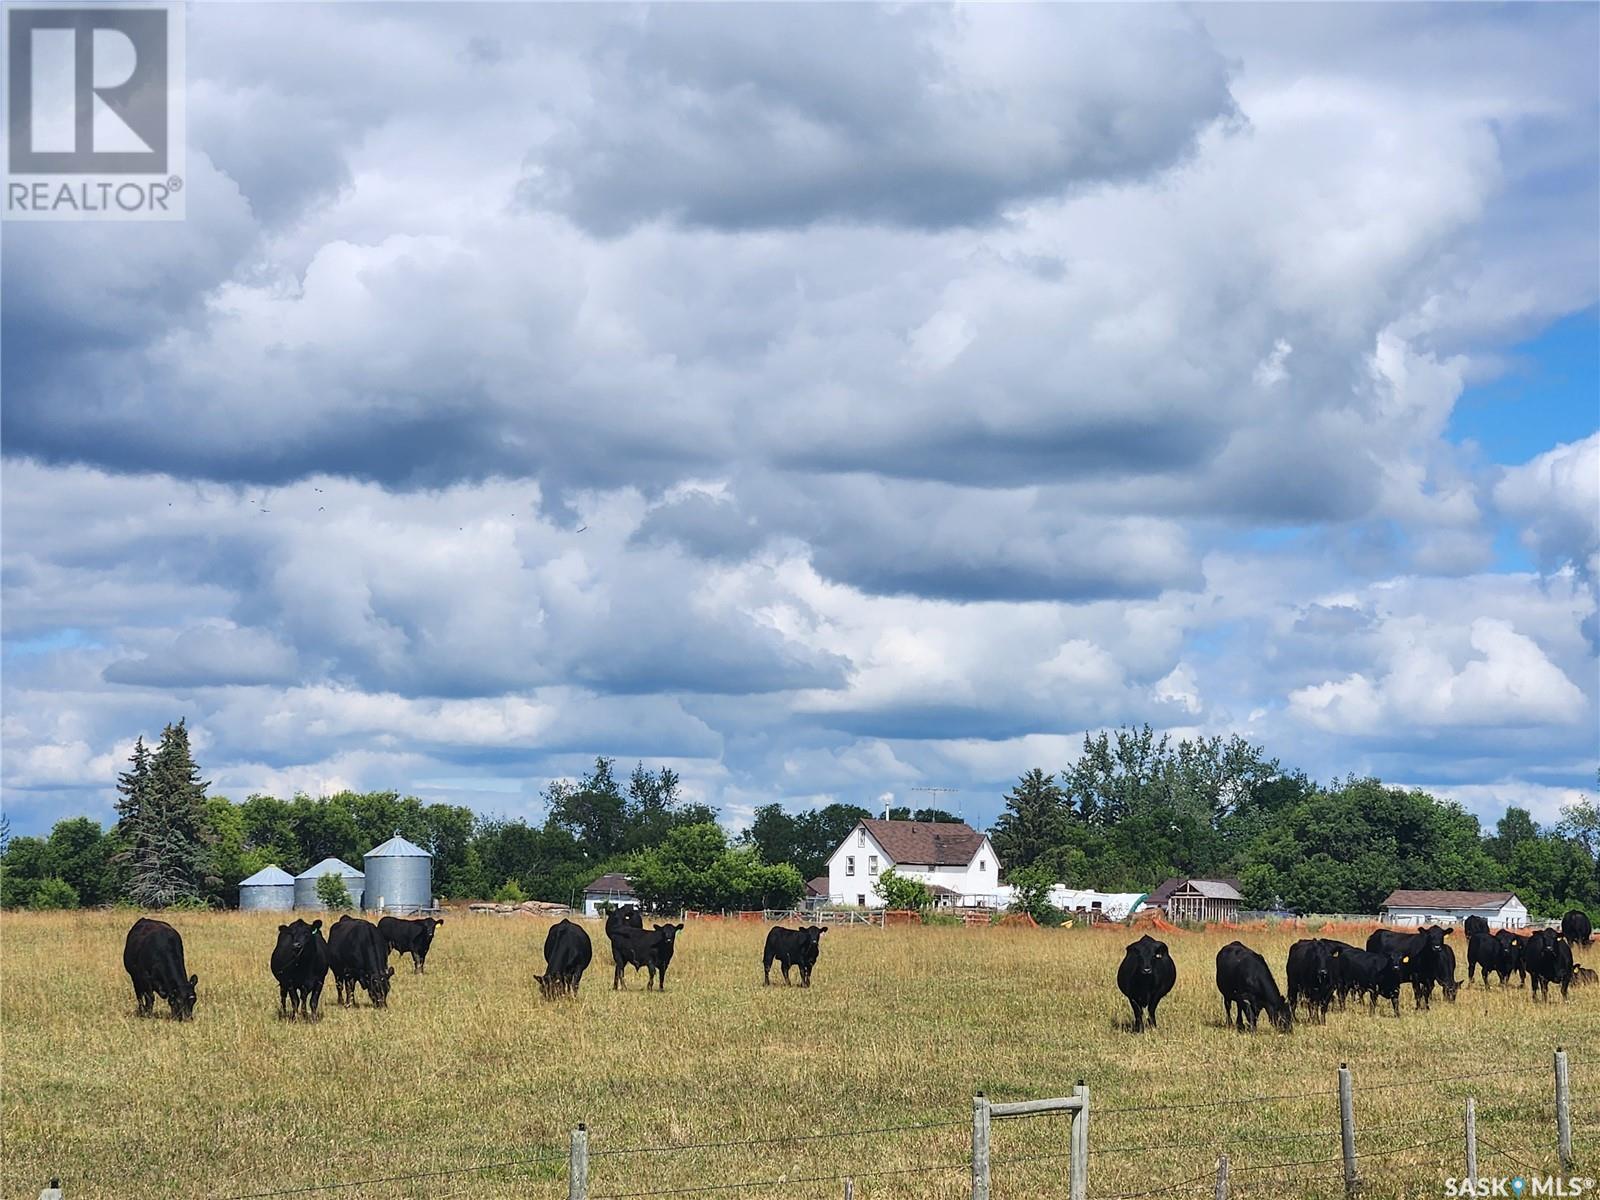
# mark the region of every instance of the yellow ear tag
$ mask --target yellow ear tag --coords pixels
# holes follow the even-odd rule
[[[1403,956],[1401,961],[1403,964],[1409,962],[1409,955]]]

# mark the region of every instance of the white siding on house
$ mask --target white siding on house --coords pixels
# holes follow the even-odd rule
[[[1457,908],[1396,905],[1388,907],[1386,911],[1389,921],[1394,924],[1420,926],[1435,923],[1462,924],[1469,915],[1483,916],[1493,927],[1524,928],[1528,923],[1528,912],[1520,900],[1513,897],[1498,907]]]
[[[876,887],[877,878],[891,867],[901,875],[944,887],[961,895],[963,904],[975,905],[995,902],[1001,890],[998,882],[999,864],[986,835],[970,862],[964,865],[941,865],[896,863],[866,828],[858,825],[835,851],[828,864],[829,903],[852,905],[862,903],[870,907],[882,906],[883,900]]]

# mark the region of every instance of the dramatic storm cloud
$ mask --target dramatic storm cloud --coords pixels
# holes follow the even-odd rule
[[[1574,6],[1468,7],[417,6],[199,6],[189,15],[187,221],[8,226],[4,283],[4,805],[19,831],[109,806],[115,773],[135,736],[187,715],[205,771],[226,794],[378,786],[532,815],[543,784],[601,754],[669,762],[735,825],[759,802],[869,801],[927,783],[957,788],[965,814],[987,822],[1013,776],[1070,762],[1083,731],[1123,723],[1244,735],[1315,776],[1367,772],[1439,789],[1491,818],[1513,801],[1546,818],[1592,780],[1600,747],[1600,494],[1595,9]]]

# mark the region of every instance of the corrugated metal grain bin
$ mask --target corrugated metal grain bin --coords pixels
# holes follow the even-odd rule
[[[333,873],[342,875],[354,907],[361,908],[364,886],[364,877],[362,873],[337,858],[329,857],[296,876],[294,881],[295,909],[325,910],[326,906],[320,900],[316,891],[317,881],[322,875]]]
[[[431,855],[398,834],[363,856],[366,875],[366,899],[364,907],[371,911],[408,912],[432,908]]]
[[[239,910],[244,911],[288,911],[294,907],[295,895],[295,882],[293,877],[275,865],[269,865],[239,883]]]

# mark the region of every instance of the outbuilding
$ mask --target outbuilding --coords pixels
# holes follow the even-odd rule
[[[1227,879],[1174,878],[1166,881],[1145,899],[1145,906],[1161,909],[1169,920],[1200,923],[1236,921],[1243,899],[1236,880]]]
[[[300,873],[294,880],[294,905],[295,909],[326,910],[326,906],[317,894],[317,882],[323,875],[336,874],[342,877],[354,908],[360,908],[364,889],[365,878],[362,872],[334,857],[329,857]]]
[[[586,916],[595,917],[602,915],[602,906],[617,907],[637,903],[635,891],[629,880],[623,874],[609,873],[596,878],[585,888],[583,896],[583,911]]]
[[[242,911],[288,911],[294,909],[295,893],[295,878],[274,864],[263,868],[240,882],[238,907]]]
[[[370,911],[402,915],[434,910],[431,877],[432,854],[397,834],[364,855],[365,897],[362,907]]]
[[[1504,928],[1524,928],[1528,923],[1528,910],[1514,893],[1507,891],[1402,890],[1393,891],[1380,906],[1380,919],[1398,925],[1463,924],[1468,916],[1482,916],[1492,926]]]

